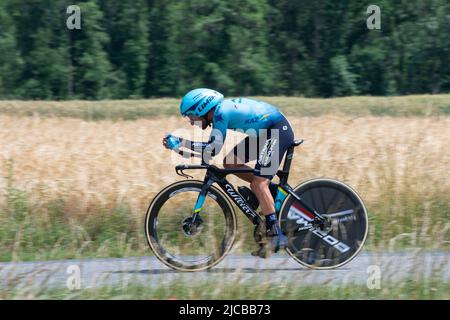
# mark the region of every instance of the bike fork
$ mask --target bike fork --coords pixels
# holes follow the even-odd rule
[[[212,179],[207,178],[206,177],[200,193],[197,199],[193,212],[193,218],[192,223],[200,222],[201,220],[200,216],[200,212],[204,203],[209,188],[213,183]]]

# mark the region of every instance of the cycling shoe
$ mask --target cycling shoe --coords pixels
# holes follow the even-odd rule
[[[283,234],[279,225],[275,223],[270,229],[266,231],[266,243],[262,245],[257,249],[255,251],[251,252],[252,256],[258,256],[262,258],[266,258],[270,257],[272,253],[275,253],[282,249],[286,248],[288,245],[288,237]]]

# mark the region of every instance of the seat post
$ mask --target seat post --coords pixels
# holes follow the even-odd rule
[[[292,147],[289,147],[286,153],[286,154],[282,171],[283,171],[283,173],[280,179],[280,184],[286,184],[288,179],[289,173],[290,168],[293,156],[294,150],[294,146],[290,146]]]

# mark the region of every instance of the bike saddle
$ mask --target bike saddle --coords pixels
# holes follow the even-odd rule
[[[292,146],[296,147],[302,144],[304,141],[303,139],[296,139],[298,140],[294,140],[294,143],[293,141]]]

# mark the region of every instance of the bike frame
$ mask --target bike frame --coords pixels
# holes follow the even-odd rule
[[[221,188],[251,222],[256,226],[263,222],[259,214],[254,210],[250,206],[235,189],[233,185],[228,182],[226,176],[230,174],[243,173],[253,173],[253,169],[222,169],[212,165],[178,165],[176,168],[176,173],[181,176],[188,178],[193,178],[182,171],[187,170],[206,169],[204,183],[193,211],[193,222],[195,222],[199,216],[209,188],[212,184],[217,183]],[[277,175],[280,179],[278,186],[278,190],[275,201],[275,208],[277,215],[288,195],[291,195],[300,205],[300,209],[308,215],[313,217],[315,222],[322,223],[327,220],[321,214],[317,212],[300,197],[293,190],[287,182],[295,146],[299,145],[303,142],[302,140],[288,148],[282,170],[277,170]]]

